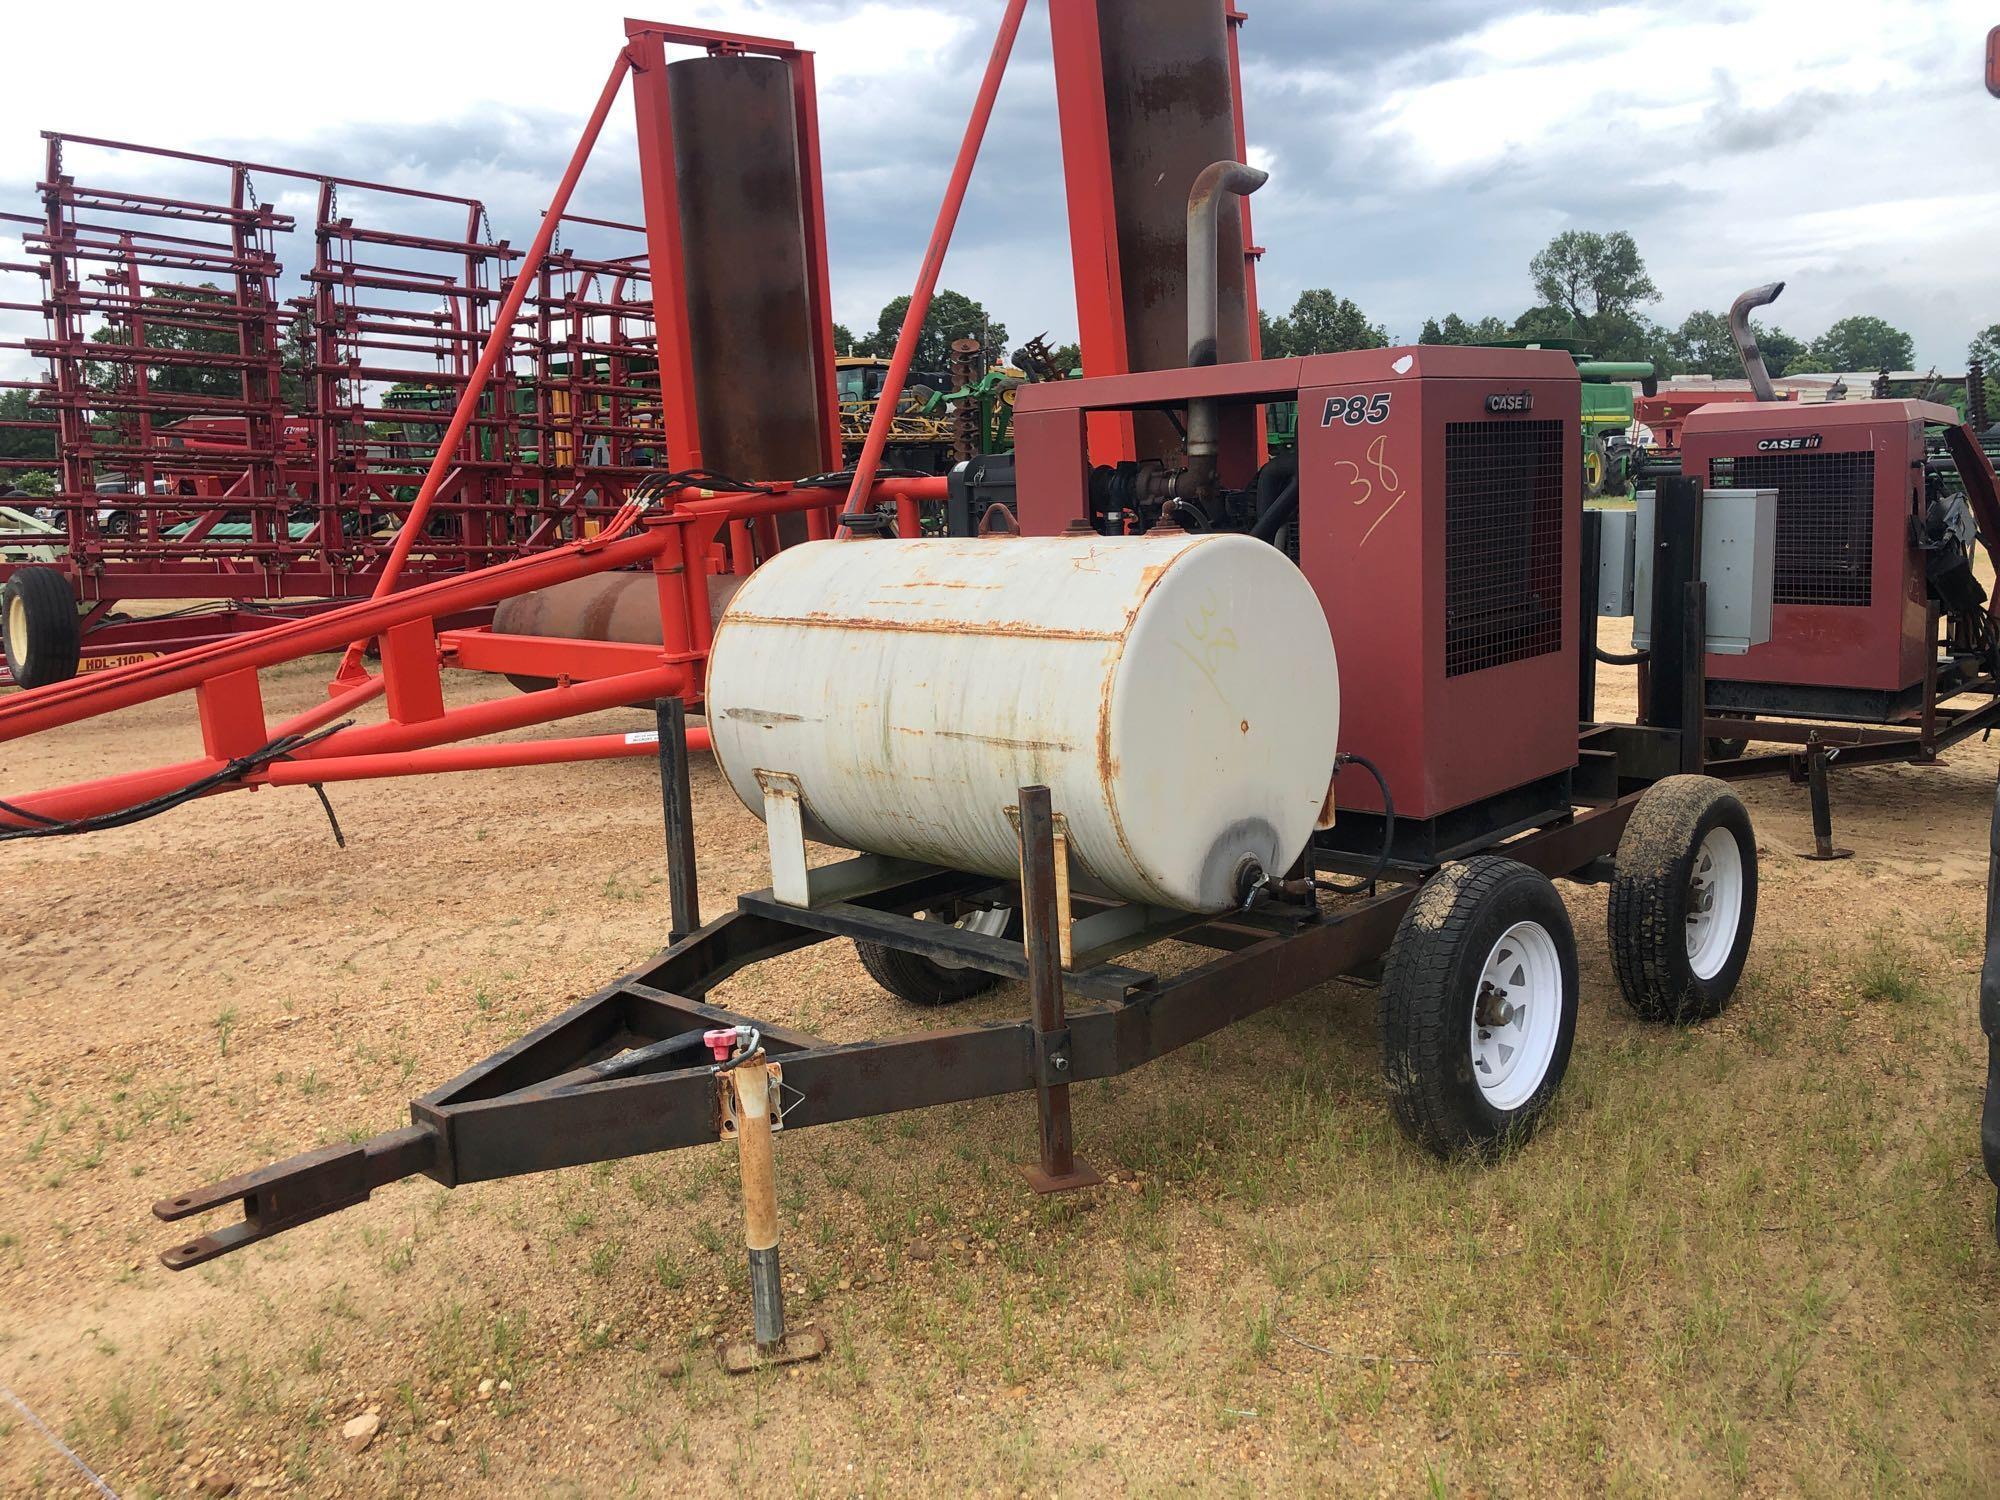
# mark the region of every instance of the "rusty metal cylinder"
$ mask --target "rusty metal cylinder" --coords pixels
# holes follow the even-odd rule
[[[1132,371],[1180,368],[1186,363],[1189,321],[1186,273],[1186,233],[1189,193],[1199,174],[1212,163],[1235,158],[1238,151],[1224,7],[1211,0],[1097,0],[1127,357]],[[1231,207],[1219,215],[1217,251],[1220,335],[1217,362],[1251,359],[1240,214]],[[1153,458],[1173,450],[1177,435],[1165,414],[1141,412],[1135,420],[1139,455]]]
[[[602,574],[584,577],[502,601],[495,609],[493,629],[498,634],[657,644],[663,639],[656,580],[650,572]]]
[[[1019,874],[1020,842],[1010,812],[1023,786],[1046,785],[1065,824],[1071,876],[1078,888],[1194,912],[1236,907],[1264,877],[1291,868],[1327,805],[1339,728],[1337,667],[1324,611],[1303,575],[1276,548],[1238,535],[1173,533],[1114,539],[1098,537],[817,541],[784,551],[752,574],[723,616],[709,656],[706,706],[715,756],[744,805],[762,815],[769,772],[793,778],[811,839],[1008,879]]]
[[[815,368],[812,290],[801,191],[803,168],[789,71],[782,59],[722,55],[685,60],[668,67],[692,360],[703,465],[715,471],[749,480],[790,479],[816,473],[825,466],[818,423],[822,373]],[[787,543],[804,538],[803,517],[781,517],[781,538]]]
[[[651,571],[595,574],[504,600],[495,609],[492,628],[496,634],[659,645],[663,640],[657,579]],[[707,578],[711,622],[718,620],[742,579],[728,574]],[[526,692],[554,685],[550,680],[508,673],[509,680]]]

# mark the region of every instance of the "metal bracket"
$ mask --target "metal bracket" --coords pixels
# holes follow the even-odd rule
[[[1070,843],[1065,815],[1054,811],[1050,816],[1055,857],[1056,923],[1061,968],[1066,971],[1073,968],[1075,962],[1070,895]],[[1021,817],[1018,803],[1004,807],[1003,812],[1013,826],[1018,840],[1021,830]]]
[[[1039,1087],[1066,1084],[1072,1081],[1072,1032],[1067,1026],[1058,1030],[1046,1032],[1031,1032],[1033,1056],[1031,1066],[1035,1082]]]
[[[715,1074],[719,1105],[718,1138],[723,1141],[736,1140],[740,1128],[736,1113],[735,1094],[725,1070]],[[783,1129],[783,1066],[772,1061],[762,1064],[772,1083],[769,1106],[771,1129],[775,1132]],[[744,1063],[739,1066],[759,1066],[752,1063]]]
[[[799,778],[789,773],[759,769],[754,773],[764,798],[764,815],[772,877],[772,891],[776,898],[788,905],[803,907],[811,905],[803,826],[803,795]]]

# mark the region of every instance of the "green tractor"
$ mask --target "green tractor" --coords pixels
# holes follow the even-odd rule
[[[1606,361],[1577,357],[1578,370],[1582,383],[1583,474],[1585,496],[1591,498],[1628,495],[1633,485],[1639,451],[1631,439],[1635,420],[1633,382],[1637,381],[1648,396],[1657,391],[1657,375],[1653,363],[1645,361]]]

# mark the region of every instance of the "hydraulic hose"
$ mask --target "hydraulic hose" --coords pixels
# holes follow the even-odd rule
[[[1346,895],[1360,894],[1371,889],[1387,867],[1393,854],[1396,821],[1392,796],[1386,778],[1374,762],[1359,754],[1343,752],[1336,756],[1336,770],[1349,764],[1359,765],[1371,775],[1377,785],[1383,804],[1383,842],[1374,862],[1365,876],[1351,884],[1330,880],[1316,880],[1312,883],[1318,889]]]
[[[1259,518],[1268,510],[1282,492],[1285,482],[1296,474],[1298,469],[1298,451],[1296,447],[1284,451],[1269,460],[1258,470],[1255,481],[1256,514]]]
[[[1295,473],[1274,501],[1259,515],[1249,534],[1265,542],[1273,542],[1278,534],[1297,514],[1299,502],[1299,478]]]

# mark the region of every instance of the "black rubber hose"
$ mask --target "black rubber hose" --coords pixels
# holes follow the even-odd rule
[[[657,1065],[704,1048],[707,1029],[697,1029],[616,1054],[557,1076],[537,1086],[544,1091],[564,1090],[654,1071]]]
[[[1299,478],[1294,475],[1270,506],[1258,518],[1251,528],[1250,535],[1266,542],[1273,542],[1277,535],[1297,514],[1299,498]]]
[[[1277,499],[1287,481],[1296,476],[1298,467],[1298,450],[1294,448],[1277,455],[1264,464],[1257,473],[1255,484],[1256,514],[1260,518]]]
[[[1370,871],[1356,883],[1350,885],[1332,880],[1314,880],[1314,887],[1340,894],[1360,894],[1371,889],[1384,871],[1392,856],[1394,844],[1395,818],[1393,799],[1385,776],[1371,760],[1359,754],[1342,752],[1336,756],[1336,770],[1348,764],[1356,764],[1368,771],[1378,787],[1383,803],[1384,831],[1382,845]]]
[[[1595,659],[1602,664],[1617,666],[1630,666],[1643,664],[1649,661],[1651,654],[1649,650],[1642,650],[1629,653],[1616,653],[1607,651],[1600,647],[1593,647]]]

